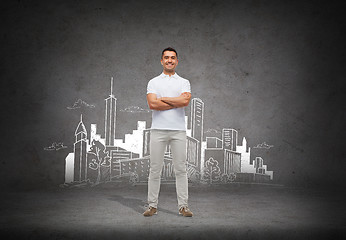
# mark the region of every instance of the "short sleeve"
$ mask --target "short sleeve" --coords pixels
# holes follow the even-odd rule
[[[157,94],[156,89],[155,91],[154,85],[152,81],[149,81],[147,87],[147,94],[152,93]]]
[[[186,79],[183,83],[182,89],[182,93],[185,92],[190,92],[191,94],[191,89],[190,82],[187,80]]]

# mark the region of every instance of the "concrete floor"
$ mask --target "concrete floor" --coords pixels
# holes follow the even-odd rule
[[[122,185],[108,184],[101,186],[85,189],[56,189],[43,191],[7,192],[1,194],[1,213],[0,224],[1,236],[7,239],[156,239],[341,239],[346,236],[345,195],[332,191],[297,189],[274,186],[232,184],[215,186],[190,186],[189,191],[190,197],[189,201],[190,209],[195,213],[193,218],[185,218],[178,215],[175,185],[162,185],[159,201],[158,215],[146,218],[142,216],[146,202],[147,185],[128,186]]]

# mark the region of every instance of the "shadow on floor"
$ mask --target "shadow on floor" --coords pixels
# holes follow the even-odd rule
[[[144,201],[139,199],[133,198],[127,198],[122,196],[116,195],[114,195],[109,198],[108,199],[112,201],[115,201],[121,204],[126,207],[130,208],[134,211],[138,213],[142,214],[148,206],[147,202]],[[178,215],[178,211],[176,212],[171,211],[163,208],[159,208],[158,211],[161,212],[168,213],[166,214]]]

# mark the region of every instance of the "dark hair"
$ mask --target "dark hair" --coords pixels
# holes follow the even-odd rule
[[[178,56],[177,52],[174,48],[170,47],[165,48],[162,52],[161,59],[163,56],[165,51],[172,51],[176,53],[176,57],[178,58]]]

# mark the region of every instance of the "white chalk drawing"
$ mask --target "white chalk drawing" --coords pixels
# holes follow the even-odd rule
[[[105,100],[105,126],[103,134],[98,133],[97,124],[92,122],[89,135],[84,124],[82,114],[75,132],[74,152],[69,153],[65,159],[65,182],[62,187],[94,186],[102,183],[127,181],[131,184],[144,183],[148,182],[150,163],[150,130],[146,125],[146,121],[137,120],[137,129],[126,135],[124,139],[115,139],[116,127],[121,127],[121,123],[116,124],[117,110],[116,106],[117,100],[113,93],[113,78],[111,78],[111,93]],[[267,183],[273,180],[273,171],[268,171],[263,159],[259,156],[251,157],[251,148],[247,146],[247,138],[243,137],[241,144],[238,144],[238,131],[231,128],[223,128],[221,133],[214,129],[209,129],[205,132],[222,135],[219,137],[205,137],[203,132],[204,112],[204,102],[198,98],[192,98],[191,103],[191,110],[190,117],[186,115],[187,145],[187,170],[189,182],[216,184],[239,182],[246,182]],[[165,154],[161,178],[162,182],[174,182],[175,178],[170,148],[168,145]],[[122,111],[126,112],[144,111],[138,107],[130,107]],[[187,128],[189,120],[191,128]],[[271,146],[266,144],[255,146]]]
[[[151,112],[152,111],[148,109],[144,109],[137,106],[131,106],[124,109],[119,110],[122,112],[135,113]]]
[[[49,151],[57,151],[63,149],[68,147],[66,146],[61,142],[57,143],[58,142],[54,142],[50,145],[52,146],[45,147],[44,150]]]
[[[211,185],[213,182],[217,182],[220,180],[221,176],[221,172],[219,166],[218,167],[219,162],[210,157],[205,163],[203,171],[204,171],[203,178],[203,180],[210,183]]]
[[[209,130],[208,128],[205,132],[207,135],[208,133],[217,134],[221,132],[219,131],[217,131],[219,130],[209,128]]]
[[[264,142],[260,144],[258,144],[254,147],[252,148],[262,148],[269,149],[274,147],[274,145],[269,145],[265,142]]]
[[[95,108],[95,105],[88,104],[88,103],[80,99],[78,99],[72,106],[68,106],[67,109],[71,110],[78,109],[83,107],[88,108]]]

